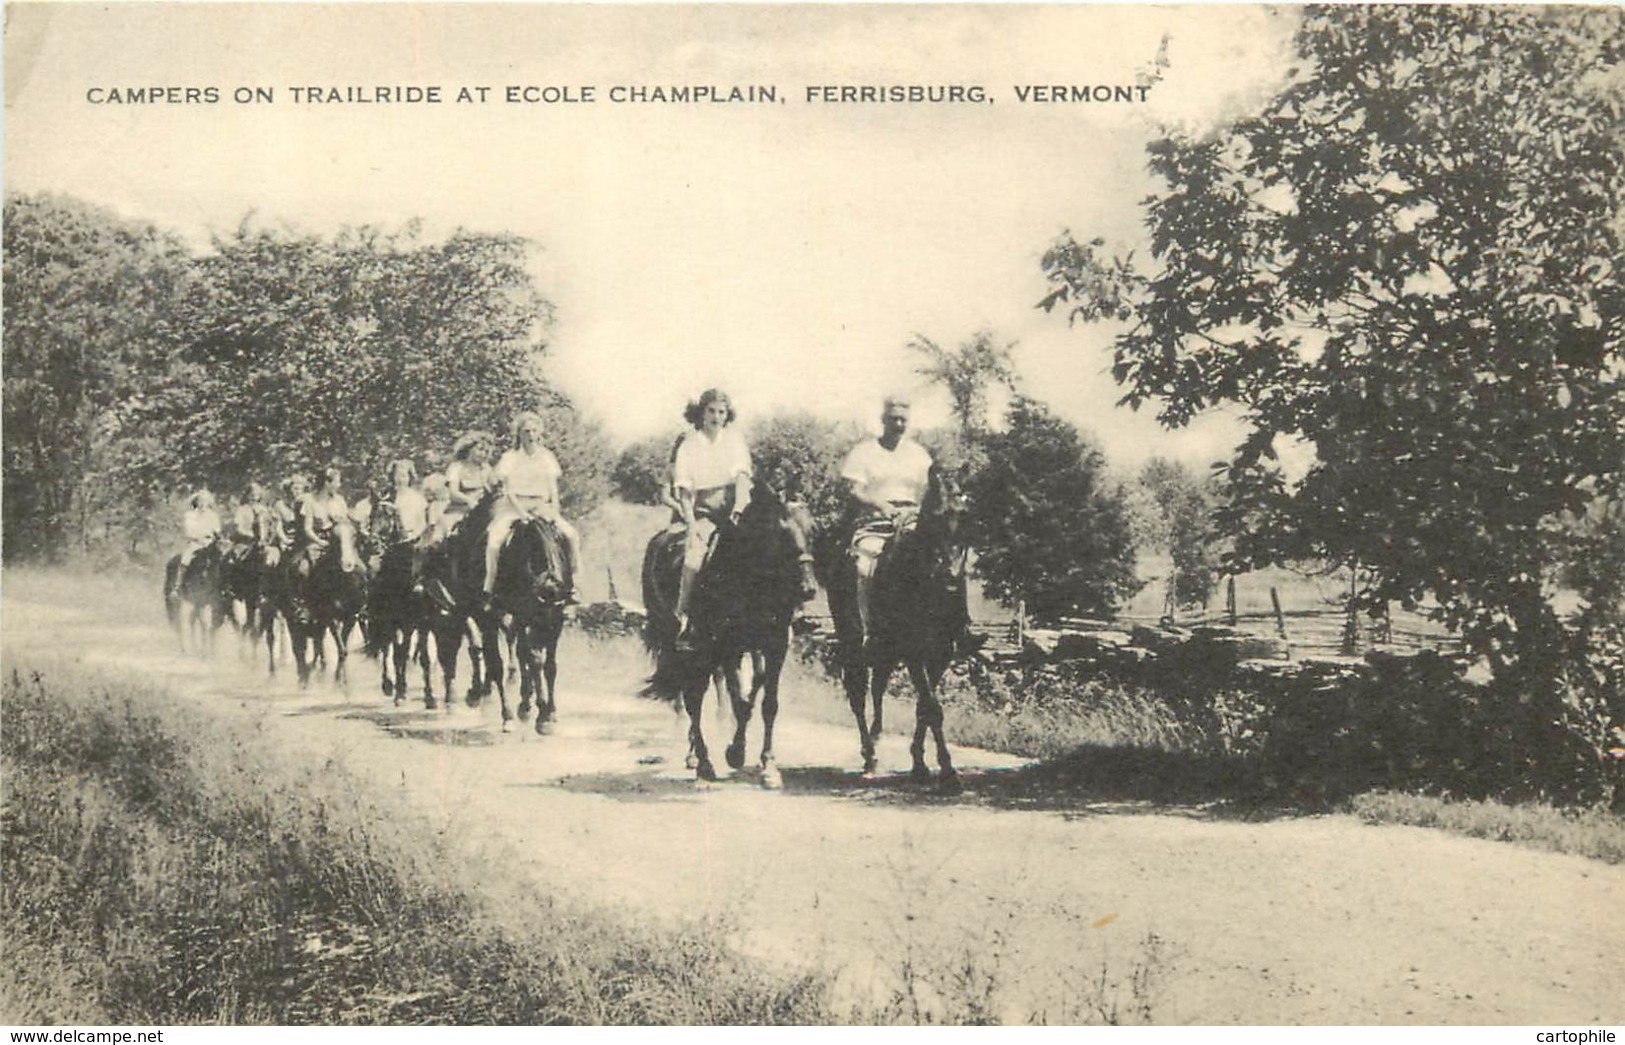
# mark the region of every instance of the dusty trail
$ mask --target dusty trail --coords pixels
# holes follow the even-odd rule
[[[1011,809],[984,800],[986,777],[1020,764],[1007,756],[958,748],[968,795],[944,801],[899,779],[859,780],[854,731],[799,715],[795,704],[829,697],[789,692],[776,742],[786,790],[765,793],[748,773],[701,788],[682,767],[685,727],[668,709],[628,696],[625,684],[580,682],[581,639],[570,640],[562,656],[559,732],[500,734],[494,707],[434,713],[395,707],[378,694],[374,666],[355,658],[350,692],[267,682],[260,662],[240,663],[229,640],[213,663],[180,655],[158,620],[123,623],[114,607],[22,599],[9,584],[3,607],[7,654],[50,653],[161,680],[220,713],[252,716],[305,753],[333,753],[350,769],[405,793],[429,815],[517,853],[541,886],[657,920],[710,920],[747,954],[838,969],[842,989],[871,1000],[898,987],[905,962],[941,984],[973,957],[972,982],[1004,1020],[1078,1021],[1098,1002],[1131,1020],[1144,1000],[1155,1023],[1358,1024],[1362,1023],[1595,1025],[1625,1022],[1625,966],[1612,925],[1625,895],[1625,868],[1411,828],[1367,826],[1340,816],[1244,823],[1102,804],[1057,811]],[[906,738],[888,739],[882,769],[907,769]],[[708,711],[707,732],[720,750],[726,732]],[[1135,987],[1136,971],[1152,973],[1149,986]]]

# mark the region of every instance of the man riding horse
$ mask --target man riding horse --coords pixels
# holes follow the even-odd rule
[[[876,568],[888,546],[901,530],[914,523],[930,481],[933,458],[908,432],[911,403],[901,396],[888,396],[883,404],[881,435],[859,441],[847,455],[839,472],[850,496],[849,531],[852,535],[849,550],[856,568],[856,602],[862,629],[863,651],[869,651],[872,634],[871,595]]]

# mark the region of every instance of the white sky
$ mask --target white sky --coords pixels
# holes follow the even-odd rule
[[[8,6],[6,42],[6,188],[64,192],[182,232],[199,243],[247,213],[312,232],[422,218],[431,237],[458,227],[519,233],[538,244],[533,271],[559,313],[547,372],[621,441],[673,428],[686,398],[715,383],[730,390],[746,419],[782,407],[868,422],[889,390],[914,390],[919,424],[946,421],[946,398],[922,391],[904,345],[915,332],[952,345],[983,326],[1015,342],[1025,388],[1102,441],[1114,466],[1132,468],[1153,452],[1201,463],[1221,457],[1235,430],[1229,418],[1210,418],[1181,433],[1162,433],[1149,413],[1116,408],[1105,332],[1075,329],[1032,308],[1045,291],[1038,258],[1062,227],[1132,246],[1147,191],[1143,146],[1157,119],[1200,127],[1255,100],[1281,72],[1293,15],[1251,7],[754,7],[75,5]],[[983,83],[995,101],[987,106],[811,106],[802,101],[805,84]],[[1011,88],[1020,83],[1131,84],[1167,34],[1171,66],[1146,105],[1019,105]],[[786,104],[774,106],[611,105],[609,85],[775,84]],[[438,106],[295,106],[288,86],[441,85],[449,100]],[[89,105],[90,87],[217,86],[225,97],[216,106]],[[495,100],[506,84],[598,85],[600,101],[592,106],[510,106]],[[244,107],[229,100],[236,85],[273,86],[276,104]],[[479,107],[448,102],[459,85],[491,85],[493,101]]]

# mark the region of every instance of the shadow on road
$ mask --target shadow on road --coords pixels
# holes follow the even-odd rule
[[[1322,813],[1310,803],[1290,803],[1270,789],[1217,762],[1179,753],[1085,748],[1053,762],[1008,769],[974,769],[961,771],[962,794],[942,794],[936,779],[917,781],[904,771],[865,778],[853,768],[827,765],[781,766],[784,798],[822,797],[908,808],[936,808],[952,805],[1058,813],[1072,817],[1147,814],[1183,816],[1196,819],[1259,821]],[[689,772],[662,765],[628,771],[570,775],[553,782],[530,784],[628,801],[697,800],[705,794],[761,790],[760,771],[751,766],[713,783],[698,783]]]

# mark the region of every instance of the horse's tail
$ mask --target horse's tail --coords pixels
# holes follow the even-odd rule
[[[677,638],[677,624],[669,605],[670,599],[659,584],[659,571],[664,534],[657,534],[646,546],[641,573],[642,597],[645,609],[642,637],[646,652],[659,659],[662,652],[671,648]]]
[[[710,667],[708,659],[700,653],[680,650],[671,645],[655,652],[655,668],[637,695],[646,699],[662,701],[681,708],[686,692],[696,685],[706,684],[710,677]]]
[[[169,559],[165,570],[163,594],[167,618],[172,626],[178,627],[180,622],[180,601],[179,597],[180,577],[180,555],[175,555]]]

